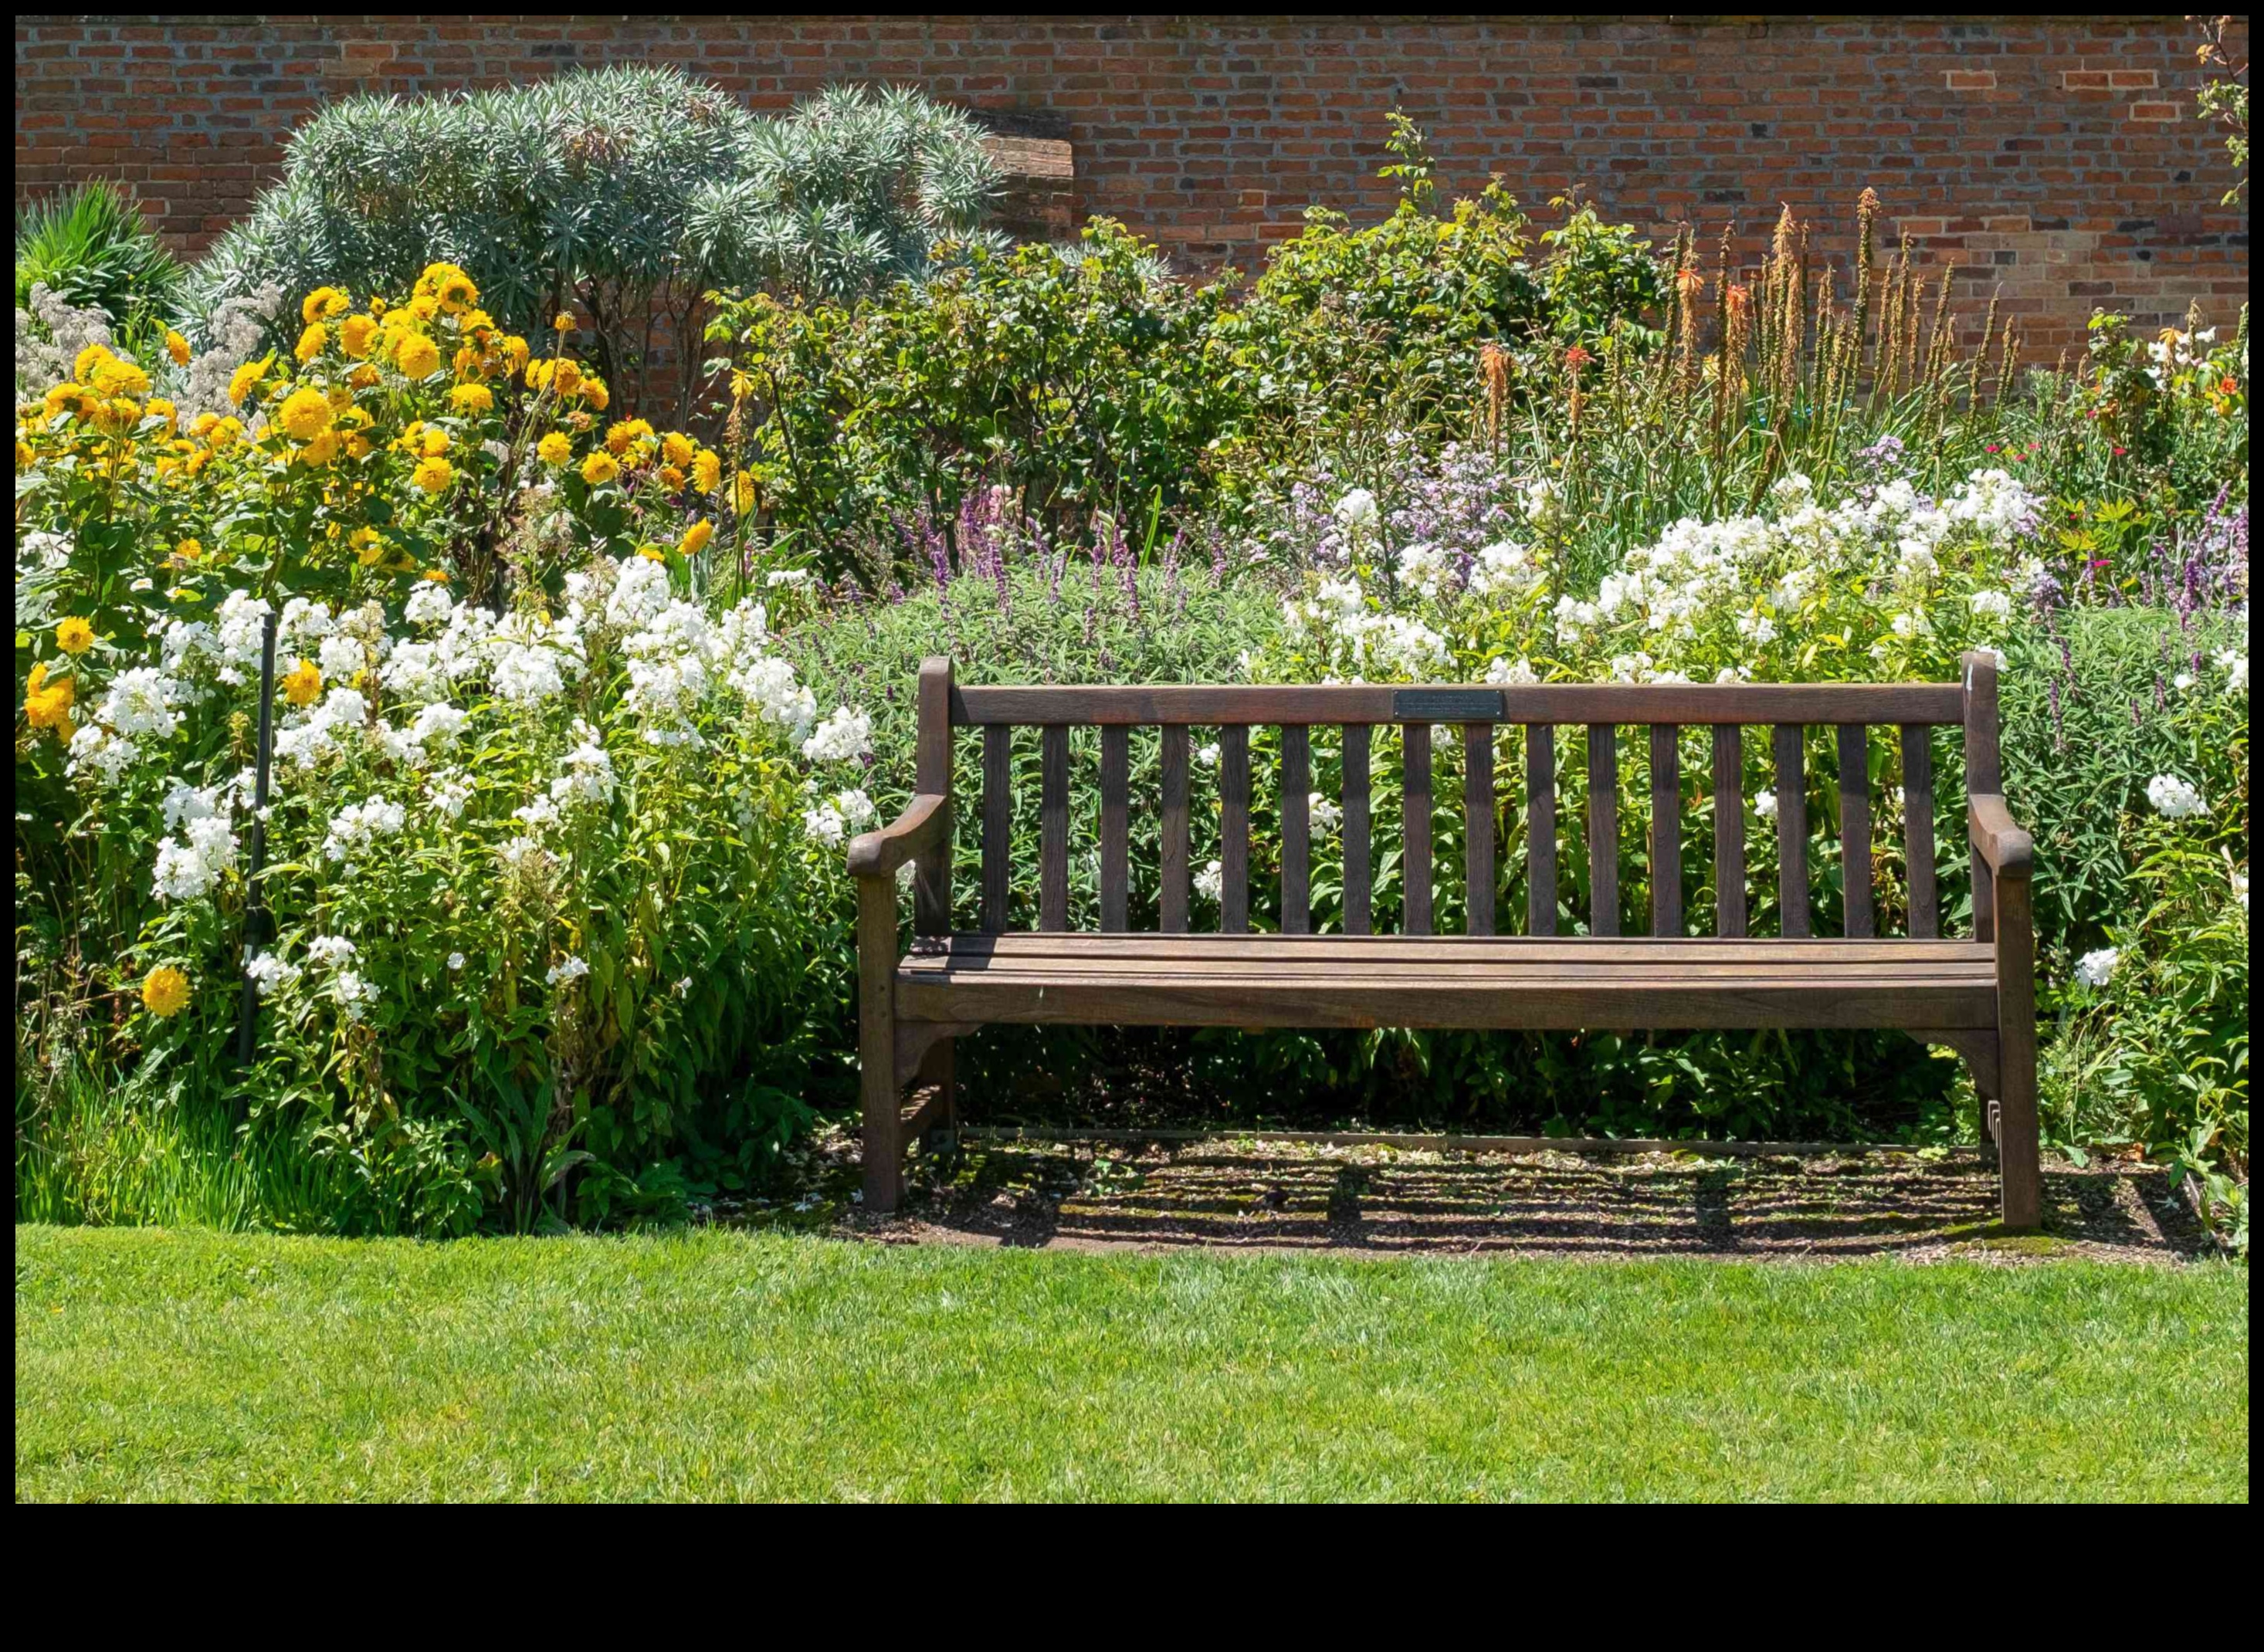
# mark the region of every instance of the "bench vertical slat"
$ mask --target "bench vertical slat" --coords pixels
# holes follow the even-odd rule
[[[1343,793],[1342,797],[1343,920],[1346,934],[1365,935],[1372,931],[1372,917],[1370,727],[1363,724],[1343,726]]]
[[[1680,937],[1684,925],[1680,853],[1679,745],[1680,728],[1671,724],[1655,724],[1650,728],[1650,753],[1651,774],[1651,933],[1658,937]]]
[[[1868,938],[1876,935],[1872,884],[1872,852],[1868,765],[1868,729],[1862,724],[1842,724],[1838,726],[1839,793],[1842,860],[1844,932],[1848,938]]]
[[[1069,815],[1068,792],[1069,729],[1065,724],[1048,724],[1041,728],[1041,856],[1040,931],[1062,931],[1067,929]]]
[[[1222,852],[1221,930],[1227,933],[1244,933],[1248,931],[1248,894],[1249,820],[1251,789],[1248,726],[1237,724],[1221,728]]]
[[[1964,671],[1965,710],[1963,747],[1967,795],[2001,794],[2003,789],[1999,728],[1998,673],[1993,656],[1975,652],[1960,656]],[[1976,941],[1993,942],[1996,937],[1993,873],[1977,849],[1971,853],[1972,908]]]
[[[1426,936],[1432,932],[1432,878],[1433,771],[1431,730],[1428,722],[1402,725],[1404,755],[1403,933]]]
[[[1615,726],[1594,723],[1588,728],[1588,768],[1589,786],[1588,837],[1592,901],[1590,932],[1594,936],[1616,936],[1620,933],[1617,844],[1617,765]]]
[[[1128,726],[1107,724],[1100,730],[1101,830],[1099,882],[1100,929],[1115,933],[1127,929],[1129,880],[1128,840]]]
[[[1012,779],[1011,726],[990,724],[983,728],[983,830],[982,850],[982,927],[986,933],[1004,933],[1008,919],[1011,866]]]
[[[1534,936],[1554,936],[1556,932],[1555,750],[1553,725],[1534,724],[1527,727],[1527,824],[1528,931]]]
[[[1909,933],[1912,938],[1935,938],[1940,933],[1938,883],[1935,861],[1934,777],[1929,726],[1920,724],[1900,727],[1910,917]]]
[[[1465,765],[1465,822],[1466,931],[1470,935],[1489,936],[1495,931],[1495,837],[1494,725],[1488,723],[1463,724]]]
[[[1744,818],[1742,788],[1742,728],[1737,725],[1721,724],[1713,728],[1713,770],[1716,844],[1716,935],[1723,938],[1742,938],[1747,934]]]
[[[1807,859],[1808,836],[1802,726],[1776,724],[1774,728],[1774,775],[1779,838],[1779,897],[1781,936],[1800,938],[1810,934]]]
[[[1189,732],[1185,725],[1166,725],[1160,729],[1160,788],[1159,928],[1165,933],[1183,933],[1187,931],[1190,886]]]
[[[1281,795],[1280,806],[1282,837],[1281,864],[1281,929],[1284,933],[1303,934],[1310,931],[1310,733],[1304,725],[1285,725],[1281,730]]]

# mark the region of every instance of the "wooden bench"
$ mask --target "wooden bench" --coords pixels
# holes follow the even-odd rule
[[[850,845],[859,915],[865,1204],[877,1213],[897,1206],[905,1150],[924,1131],[954,1123],[953,1037],[995,1022],[1340,1028],[1603,1029],[1886,1028],[1955,1049],[1971,1067],[1999,1154],[2004,1226],[2033,1228],[2039,1215],[2029,837],[2010,819],[2002,793],[1993,657],[1970,655],[1961,684],[1411,687],[1386,685],[1097,687],[954,686],[948,660],[928,659],[920,672],[915,796],[899,820]],[[1972,940],[1941,935],[1931,729],[1962,728],[1974,893]],[[1459,725],[1465,762],[1465,934],[1433,935],[1433,726]],[[1342,729],[1342,934],[1310,934],[1310,731],[1317,724]],[[1779,847],[1776,938],[1748,937],[1742,728],[1770,727]],[[1555,735],[1562,725],[1586,728],[1589,935],[1559,938]],[[1906,936],[1876,935],[1869,728],[1898,729],[1905,820]],[[1835,729],[1843,936],[1812,936],[1804,748],[1812,726]],[[1681,727],[1710,726],[1716,904],[1712,937],[1687,937],[1683,901]],[[1650,729],[1649,937],[1620,938],[1618,728]],[[1527,909],[1524,936],[1496,934],[1497,727],[1524,727]],[[1371,749],[1375,728],[1402,730],[1401,933],[1372,934]],[[1250,923],[1251,727],[1279,727],[1281,933],[1252,933]],[[1158,726],[1159,810],[1158,932],[1128,933],[1131,728]],[[1099,727],[1099,932],[1070,932],[1070,728]],[[1217,729],[1221,933],[1190,933],[1190,728]],[[1012,728],[1041,731],[1038,930],[1008,933]],[[980,929],[951,932],[954,728],[982,729]],[[899,957],[897,871],[914,865],[912,948]]]

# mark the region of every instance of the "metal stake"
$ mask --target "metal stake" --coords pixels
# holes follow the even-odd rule
[[[243,966],[237,1051],[239,1064],[249,1065],[254,1054],[258,1000],[257,984],[248,970],[257,946],[263,938],[266,917],[260,880],[264,865],[265,814],[269,801],[272,730],[277,617],[271,608],[264,621],[255,796],[251,826],[242,961]]]

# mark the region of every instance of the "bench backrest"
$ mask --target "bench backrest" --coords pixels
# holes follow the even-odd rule
[[[948,659],[929,659],[921,670],[917,790],[951,795],[953,730],[979,727],[983,741],[981,928],[993,933],[1007,928],[1012,810],[1012,729],[1037,727],[1041,755],[1039,930],[1068,929],[1070,830],[1069,729],[1099,729],[1099,921],[1102,931],[1125,930],[1129,893],[1129,729],[1160,728],[1160,929],[1187,930],[1190,891],[1190,728],[1218,729],[1221,929],[1248,930],[1252,726],[1279,727],[1281,929],[1295,934],[1310,929],[1310,728],[1335,725],[1342,733],[1343,929],[1353,935],[1371,932],[1371,735],[1377,725],[1398,725],[1403,743],[1402,932],[1432,933],[1433,726],[1458,726],[1464,753],[1466,931],[1495,933],[1496,726],[1525,728],[1529,934],[1554,935],[1557,925],[1556,730],[1565,724],[1586,728],[1592,934],[1619,934],[1617,728],[1648,728],[1651,804],[1649,844],[1651,934],[1683,936],[1680,733],[1686,724],[1711,727],[1717,935],[1746,935],[1742,728],[1772,728],[1781,935],[1810,934],[1804,741],[1811,725],[1835,728],[1846,935],[1875,935],[1868,728],[1890,725],[1899,732],[1910,936],[1940,935],[1932,728],[1962,726],[1968,793],[2000,792],[1995,659],[1967,655],[1961,683],[1767,685],[956,686]],[[916,888],[916,928],[926,935],[949,930],[949,841],[933,866],[923,865]],[[1989,938],[1984,867],[1975,865],[1977,931]]]

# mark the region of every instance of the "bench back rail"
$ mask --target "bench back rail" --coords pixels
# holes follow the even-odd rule
[[[1462,756],[1464,930],[1474,936],[1497,933],[1498,735],[1503,725],[1523,728],[1527,934],[1558,932],[1556,746],[1559,728],[1586,729],[1590,933],[1620,933],[1620,729],[1645,728],[1650,772],[1650,933],[1685,935],[1683,729],[1709,728],[1716,935],[1747,936],[1745,729],[1767,728],[1777,834],[1779,932],[1789,938],[1812,934],[1806,759],[1811,727],[1833,729],[1844,934],[1875,936],[1869,729],[1896,729],[1902,780],[1907,934],[1940,937],[1933,729],[1962,728],[1969,793],[2000,791],[1994,659],[1969,656],[1964,682],[1879,685],[1589,685],[1517,686],[1269,685],[1075,687],[954,685],[948,660],[931,659],[921,670],[916,790],[940,797],[945,829],[918,860],[914,928],[925,936],[949,932],[953,735],[976,728],[982,737],[980,929],[996,934],[1009,929],[1014,800],[1013,729],[1035,728],[1040,761],[1037,930],[1066,931],[1070,916],[1071,728],[1099,730],[1099,928],[1126,931],[1131,899],[1131,729],[1157,728],[1157,921],[1163,933],[1188,931],[1193,889],[1191,729],[1217,730],[1219,929],[1231,934],[1251,930],[1252,728],[1278,728],[1281,928],[1290,934],[1311,931],[1313,729],[1334,727],[1340,739],[1342,929],[1352,935],[1373,933],[1375,728],[1400,729],[1401,932],[1433,933],[1434,725],[1456,731]],[[1975,856],[1976,938],[1992,939],[1990,869]]]

